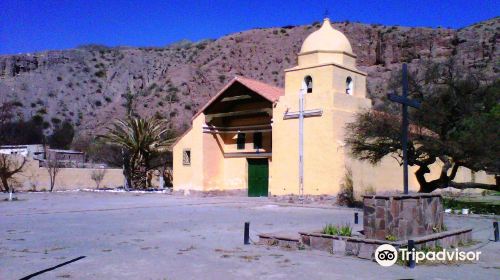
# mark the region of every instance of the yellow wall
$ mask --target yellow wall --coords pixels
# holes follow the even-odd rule
[[[219,189],[221,185],[224,185],[224,169],[223,144],[222,140],[218,135],[212,134],[203,134],[203,174],[204,178],[203,183],[203,190],[212,189]]]
[[[173,185],[176,190],[196,190],[203,191],[203,171],[205,167],[203,164],[203,132],[202,130],[205,118],[204,114],[199,114],[193,121],[191,129],[174,145],[173,152]],[[184,149],[190,149],[191,153],[191,165],[183,165],[183,158],[182,154]]]
[[[226,158],[224,161],[224,184],[222,188],[213,188],[216,189],[230,190],[243,189],[248,189],[248,175],[247,177],[248,164],[246,158],[241,157],[239,158]]]
[[[351,67],[355,67],[355,57],[348,54],[344,52],[332,51],[321,51],[323,52],[316,51],[312,51],[314,52],[301,53],[298,55],[298,59],[299,65],[306,66],[317,65],[323,62],[327,61],[331,63],[335,63],[341,65],[345,65]]]

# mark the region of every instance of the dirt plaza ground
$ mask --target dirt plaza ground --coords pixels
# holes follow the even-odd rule
[[[479,241],[472,249],[481,251],[481,259],[477,263],[445,265],[425,265],[410,269],[400,266],[385,268],[372,261],[309,250],[289,250],[259,245],[243,245],[243,226],[245,221],[251,221],[251,239],[257,241],[257,233],[272,232],[291,232],[319,229],[327,223],[344,223],[353,221],[353,209],[315,205],[305,206],[275,202],[266,198],[224,197],[197,198],[160,194],[66,192],[62,193],[18,193],[19,201],[11,202],[2,201],[8,195],[0,194],[0,279],[18,279],[85,255],[86,257],[36,276],[31,279],[496,279],[500,273],[500,244],[489,241],[492,237],[492,217],[463,217],[446,215],[445,222],[448,228],[473,227],[473,238]]]

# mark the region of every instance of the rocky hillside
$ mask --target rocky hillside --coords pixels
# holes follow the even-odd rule
[[[209,40],[198,42],[181,42],[164,47],[141,48],[123,47],[112,48],[90,45],[62,51],[51,51],[29,54],[0,56],[0,102],[12,100],[20,107],[26,118],[35,117],[43,120],[47,131],[65,119],[75,123],[77,131],[86,132],[100,130],[113,119],[124,115],[127,92],[133,94],[135,111],[142,115],[160,114],[171,119],[174,127],[180,132],[189,125],[190,117],[234,75],[241,75],[283,87],[283,70],[296,65],[296,56],[305,37],[320,27],[319,22],[311,25],[256,29],[229,35],[216,40]],[[376,105],[385,94],[387,80],[393,70],[400,68],[400,63],[405,62],[415,65],[422,59],[443,60],[453,56],[464,65],[476,68],[498,78],[499,60],[500,19],[499,17],[458,30],[448,29],[414,28],[343,22],[334,23],[334,27],[342,31],[349,39],[356,54],[359,68],[368,72],[368,93]]]

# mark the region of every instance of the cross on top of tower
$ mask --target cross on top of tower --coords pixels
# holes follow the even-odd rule
[[[323,16],[324,19],[328,19],[329,17],[329,12],[328,8],[325,8],[325,10]]]

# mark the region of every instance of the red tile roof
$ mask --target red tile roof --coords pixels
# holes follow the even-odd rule
[[[284,90],[285,89],[269,85],[260,81],[240,76],[236,76],[227,84],[214,96],[193,116],[192,120],[200,114],[209,106],[221,95],[230,87],[235,83],[238,82],[246,87],[252,91],[258,94],[273,103],[277,101],[280,96],[284,95]]]
[[[253,79],[247,78],[240,76],[236,76],[233,80],[239,81],[242,84],[247,87],[251,90],[257,93],[272,102],[274,102],[278,100],[280,96],[284,95],[284,89],[269,85],[259,81]]]

